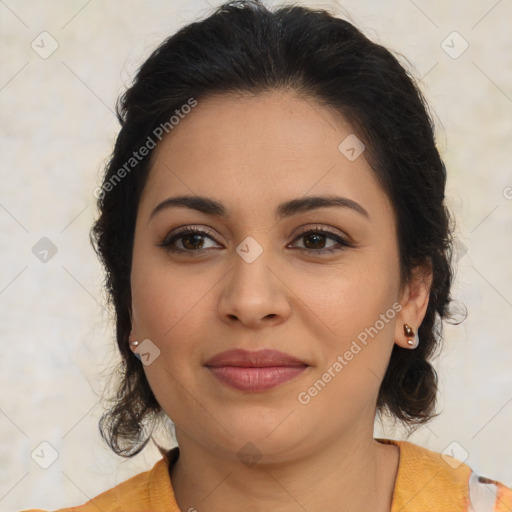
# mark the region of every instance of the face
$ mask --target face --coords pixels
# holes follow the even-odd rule
[[[158,402],[175,424],[177,436],[232,459],[249,442],[270,459],[278,460],[303,455],[342,436],[372,435],[377,395],[395,340],[404,343],[401,319],[408,296],[400,287],[398,247],[393,209],[362,153],[357,159],[341,142],[354,133],[348,123],[322,106],[289,93],[273,91],[253,97],[216,96],[203,101],[158,145],[153,156],[149,177],[140,200],[135,231],[131,280],[132,296],[132,340],[147,340],[145,372]],[[279,351],[300,360],[300,367],[276,360],[265,369],[206,366],[215,354],[233,349]],[[168,199],[186,195],[196,202],[171,204]]]

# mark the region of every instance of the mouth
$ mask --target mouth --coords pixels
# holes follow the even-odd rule
[[[310,366],[301,360],[288,354],[274,350],[267,349],[256,351],[248,351],[241,349],[236,349],[220,353],[207,361],[205,365],[220,382],[234,389],[251,392],[257,392],[267,390],[275,387],[296,377],[304,372]]]

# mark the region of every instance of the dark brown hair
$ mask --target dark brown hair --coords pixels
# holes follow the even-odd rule
[[[412,78],[390,51],[368,39],[350,23],[323,10],[315,10],[300,6],[287,6],[271,11],[257,1],[237,1],[224,4],[206,19],[187,25],[162,43],[141,66],[132,85],[119,100],[117,110],[121,128],[105,174],[98,200],[99,216],[91,231],[91,239],[106,270],[106,289],[115,311],[117,343],[121,354],[120,382],[111,407],[102,417],[100,427],[103,437],[117,454],[131,456],[139,452],[149,440],[155,420],[163,413],[149,385],[140,362],[129,349],[131,289],[130,276],[135,223],[140,195],[148,176],[150,155],[127,168],[134,151],[145,145],[156,129],[193,98],[199,101],[214,94],[239,93],[259,93],[277,89],[290,90],[317,101],[345,117],[366,146],[365,156],[393,206],[396,218],[402,283],[410,282],[414,266],[431,263],[433,278],[427,312],[419,329],[420,345],[413,351],[395,345],[379,393],[377,405],[379,413],[387,413],[410,427],[424,423],[434,415],[438,378],[430,362],[442,337],[442,320],[449,318],[450,291],[453,273],[451,262],[453,248],[451,217],[445,205],[446,171],[435,144],[433,124],[423,97]]]

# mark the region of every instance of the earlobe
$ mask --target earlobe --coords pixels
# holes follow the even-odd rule
[[[135,340],[137,339],[137,337],[133,328],[132,326],[128,339],[128,343],[131,350],[135,353],[135,351],[137,348],[139,344],[139,341]]]
[[[408,348],[414,349],[415,348],[419,345],[419,338],[417,330],[416,329],[416,333],[407,323],[403,324],[404,332],[405,337],[406,335]]]
[[[427,311],[432,280],[432,269],[431,265],[416,266],[413,272],[413,277],[406,287],[403,297],[402,309],[397,317],[397,321],[395,335],[395,343],[403,348],[414,349],[420,344],[418,333],[419,328]]]

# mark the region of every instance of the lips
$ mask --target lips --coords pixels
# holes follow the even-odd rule
[[[260,392],[273,388],[302,374],[308,367],[306,363],[288,354],[274,350],[266,349],[251,352],[241,349],[234,349],[215,355],[204,364],[220,382],[234,389],[249,392]]]
[[[265,349],[257,351],[249,351],[241,349],[234,349],[217,354],[204,364],[209,367],[235,366],[240,367],[252,367],[256,368],[271,367],[276,367],[307,366],[306,363],[288,354],[278,351],[269,349]]]

